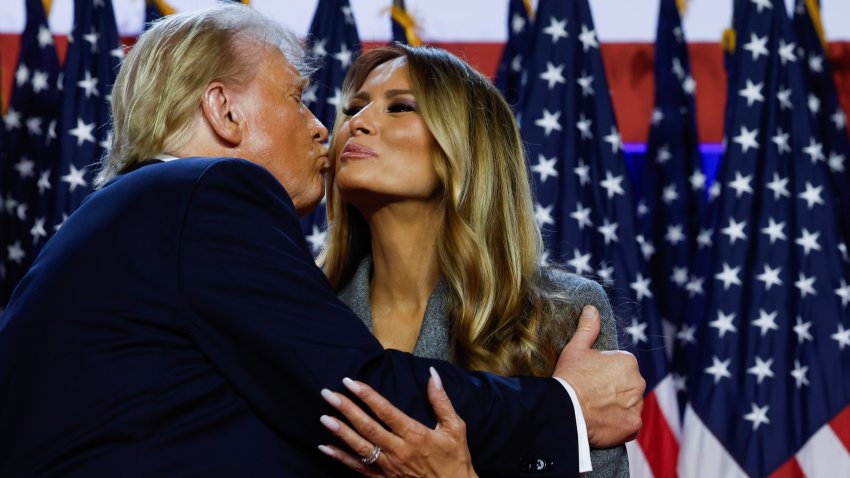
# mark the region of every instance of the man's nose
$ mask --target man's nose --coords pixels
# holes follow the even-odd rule
[[[328,136],[328,129],[324,126],[322,122],[317,119],[311,112],[314,134],[313,132],[313,137],[314,141],[321,143],[326,143]]]

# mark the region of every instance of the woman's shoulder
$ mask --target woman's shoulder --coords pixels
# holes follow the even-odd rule
[[[554,266],[545,266],[538,269],[538,275],[542,280],[547,288],[558,289],[563,291],[572,296],[579,295],[603,299],[608,298],[602,286],[597,282],[591,279],[565,270]]]
[[[619,349],[616,330],[616,321],[610,301],[602,285],[592,279],[575,274],[553,266],[547,266],[538,269],[538,276],[545,281],[547,288],[563,298],[570,304],[580,310],[587,305],[592,305],[599,310],[602,324],[600,335],[593,348],[613,350]]]

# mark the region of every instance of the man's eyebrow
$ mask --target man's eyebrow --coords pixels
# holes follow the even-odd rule
[[[310,86],[311,81],[310,78],[306,77],[301,77],[295,81],[293,85],[294,87],[300,91],[302,91],[306,89]]]

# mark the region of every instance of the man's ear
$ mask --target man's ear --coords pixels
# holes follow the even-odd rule
[[[204,93],[201,103],[202,112],[206,120],[212,129],[221,140],[233,146],[238,146],[242,140],[242,119],[235,105],[235,98],[234,91],[226,87],[223,83],[217,81],[209,84]]]

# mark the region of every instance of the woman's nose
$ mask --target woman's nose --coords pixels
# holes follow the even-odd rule
[[[371,113],[372,109],[371,105],[367,105],[355,114],[349,121],[350,135],[369,134],[373,133],[375,128]]]

